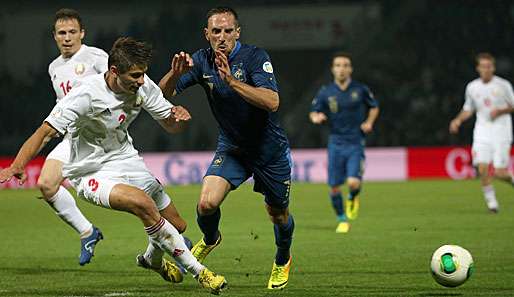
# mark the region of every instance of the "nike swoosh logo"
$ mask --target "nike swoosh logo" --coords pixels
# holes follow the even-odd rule
[[[272,284],[272,288],[275,288],[283,286],[285,283],[286,285],[288,281],[286,281],[280,284],[274,285],[276,284]]]
[[[212,75],[203,74],[203,78],[206,79],[212,78],[214,76]]]

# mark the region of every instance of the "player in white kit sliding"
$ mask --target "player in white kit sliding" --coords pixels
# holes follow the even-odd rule
[[[79,13],[72,9],[63,8],[55,13],[53,35],[60,54],[49,66],[48,70],[58,102],[70,92],[78,83],[82,79],[90,75],[104,73],[108,70],[107,63],[108,55],[103,50],[82,44],[85,33]],[[67,189],[62,186],[63,179],[62,170],[63,165],[69,161],[70,149],[70,140],[67,135],[47,157],[42,169],[37,185],[43,195],[44,200],[55,210],[57,215],[77,232],[81,239],[81,252],[79,258],[79,264],[84,265],[90,262],[96,245],[103,237],[101,231],[90,223],[78,208],[74,199]]]
[[[182,276],[176,266],[162,257],[165,251],[194,275],[202,286],[217,295],[226,285],[225,278],[212,272],[196,260],[187,247],[182,237],[174,226],[182,220],[173,204],[161,185],[149,171],[133,146],[131,138],[128,133],[128,127],[143,108],[169,133],[176,133],[183,130],[187,121],[191,118],[187,110],[179,106],[174,106],[164,98],[160,88],[145,75],[151,58],[151,47],[145,43],[137,41],[127,36],[117,39],[110,52],[108,65],[109,69],[105,74],[92,75],[84,79],[61,100],[57,104],[41,126],[23,145],[10,167],[0,171],[0,182],[9,181],[14,175],[22,182],[26,179],[24,167],[52,137],[69,134],[71,141],[70,162],[63,164],[63,176],[69,179],[76,189],[79,196],[94,204],[134,214],[141,220],[148,235],[149,243],[145,254],[138,256],[137,263],[144,262],[144,267],[153,269],[168,281],[177,282],[182,281]]]
[[[508,169],[512,139],[512,123],[511,114],[514,110],[514,94],[512,86],[508,81],[495,75],[495,59],[490,53],[480,53],[476,58],[476,67],[479,77],[468,84],[465,93],[465,103],[460,113],[451,121],[449,129],[451,133],[458,133],[460,125],[475,113],[477,117],[473,134],[472,154],[474,165],[478,167],[484,198],[490,211],[496,213],[499,207],[492,182],[493,177],[489,173],[490,163],[494,168],[494,177],[509,183],[513,185],[514,181]]]

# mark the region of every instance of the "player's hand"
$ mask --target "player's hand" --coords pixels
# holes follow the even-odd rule
[[[25,173],[24,169],[16,168],[12,167],[8,167],[0,171],[0,183],[8,182],[9,181],[14,177],[18,179],[19,179],[19,184],[21,185],[22,184],[26,181],[27,177]]]
[[[495,120],[499,115],[500,117],[500,111],[498,109],[494,108],[493,108],[490,113],[490,116],[492,120]]]
[[[172,114],[172,116],[175,120],[177,122],[184,121],[188,121],[192,118],[188,110],[181,106],[173,106],[171,110]]]
[[[371,133],[373,129],[373,125],[372,124],[367,122],[363,122],[360,127],[362,131],[366,134]]]
[[[457,119],[455,119],[450,122],[449,131],[452,134],[457,134],[459,130],[461,123],[461,121]]]
[[[320,112],[314,112],[310,114],[311,121],[315,124],[320,124],[326,121],[327,120],[327,116],[324,113]]]
[[[230,66],[227,58],[224,53],[219,50],[215,50],[215,63],[218,69],[218,72],[220,76],[226,83],[230,84],[230,81],[234,79],[231,74]]]
[[[171,64],[173,74],[179,76],[180,76],[186,73],[191,70],[194,65],[193,61],[189,54],[182,51],[179,53],[174,55],[172,59],[172,66]]]

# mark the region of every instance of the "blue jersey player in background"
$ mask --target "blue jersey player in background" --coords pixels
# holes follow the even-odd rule
[[[204,30],[205,38],[210,44],[209,48],[199,50],[190,57],[187,53],[182,52],[173,56],[170,71],[162,78],[159,85],[167,97],[178,94],[188,87],[198,84],[204,88],[210,107],[219,127],[218,145],[212,162],[203,180],[202,188],[197,210],[197,222],[204,236],[191,250],[200,262],[221,242],[221,234],[218,228],[221,215],[220,207],[227,194],[252,176],[255,182],[254,191],[262,193],[265,198],[265,205],[274,227],[275,240],[277,251],[268,285],[268,289],[282,289],[287,285],[291,261],[290,249],[294,227],[294,220],[288,210],[291,174],[291,164],[289,144],[283,129],[279,125],[276,112],[279,106],[279,97],[277,84],[269,56],[262,48],[239,43],[240,29],[236,12],[229,7],[219,7],[210,10],[207,15],[207,26]]]
[[[378,104],[367,86],[351,79],[351,75],[353,70],[350,55],[343,53],[337,53],[333,56],[331,70],[335,81],[322,87],[318,92],[312,103],[312,108],[309,116],[312,123],[319,124],[327,122],[330,127],[330,134],[328,144],[328,183],[331,188],[330,197],[339,222],[336,233],[348,233],[350,226],[346,219],[355,219],[358,215],[360,191],[365,159],[365,135],[372,131],[374,123],[378,116],[379,112]],[[345,206],[340,186],[346,182],[349,188],[349,195]]]

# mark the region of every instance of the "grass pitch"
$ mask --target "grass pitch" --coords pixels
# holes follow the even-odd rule
[[[206,259],[206,265],[216,272],[224,274],[229,282],[229,289],[222,293],[227,296],[514,296],[514,189],[504,184],[495,184],[501,212],[496,215],[487,213],[478,181],[418,181],[399,183],[365,183],[359,217],[352,225],[350,233],[343,235],[335,233],[336,223],[325,185],[293,184],[291,210],[297,222],[293,247],[293,266],[288,287],[284,291],[270,292],[266,287],[274,255],[274,244],[272,228],[263,206],[263,199],[247,185],[230,194],[223,206],[221,228],[224,242]],[[105,239],[97,247],[92,263],[84,267],[78,265],[79,241],[74,231],[60,221],[43,201],[36,199],[37,191],[19,190],[0,190],[0,296],[210,296],[189,276],[182,284],[174,285],[165,282],[155,273],[136,267],[135,256],[146,248],[146,235],[138,219],[128,214],[103,209],[78,200],[79,206],[90,220],[102,229]],[[429,272],[430,257],[436,248],[447,243],[462,245],[471,252],[475,261],[475,274],[463,286],[452,289],[443,288],[434,282]],[[190,223],[186,235],[196,242],[201,236],[196,224],[194,207],[200,190],[199,185],[167,188],[182,215]]]

